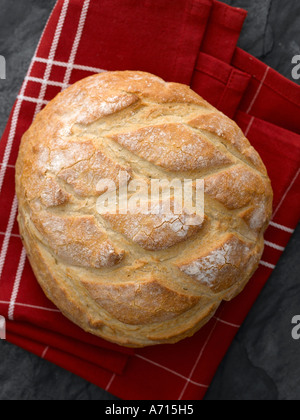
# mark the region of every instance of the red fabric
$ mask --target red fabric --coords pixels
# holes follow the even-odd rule
[[[225,4],[214,0],[211,13],[203,42],[202,41],[201,51],[226,63],[230,63],[235,52],[237,42],[239,38],[241,30],[247,14],[245,10],[238,8],[233,8]]]
[[[238,70],[214,57],[201,52],[198,57],[193,76],[191,86],[193,89],[221,111],[225,113],[231,118],[233,118],[242,99],[251,78],[251,76]]]
[[[128,358],[126,354],[117,353],[111,349],[98,347],[91,344],[87,347],[84,343],[64,335],[41,328],[26,323],[7,321],[8,334],[12,334],[15,336],[19,336],[21,332],[23,337],[28,337],[42,346],[42,351],[39,355],[44,357],[42,352],[47,352],[53,349],[62,351],[67,354],[72,355],[82,360],[87,360],[87,351],[88,349],[89,361],[97,367],[104,367],[108,370],[116,373],[121,374],[125,368]]]
[[[286,79],[269,67],[241,49],[237,48],[233,60],[233,66],[252,76],[251,82],[241,104],[240,109],[245,112],[256,117],[300,134],[299,127],[299,116],[300,102],[299,87],[292,82]]]
[[[300,146],[300,88],[245,52],[235,47],[247,12],[212,0],[86,0],[59,0],[50,18],[8,122],[0,144],[0,251],[0,314],[8,319],[8,340],[76,374],[122,398],[133,399],[201,399],[205,394],[216,370],[240,326],[277,263],[299,220],[300,208],[299,186]],[[30,125],[36,113],[68,84],[99,71],[130,69],[150,71],[167,80],[190,84],[192,88],[229,116],[235,119],[262,157],[268,169],[274,189],[274,216],[266,235],[266,248],[260,267],[242,294],[231,302],[222,304],[214,318],[193,337],[174,345],[165,345],[133,351],[119,347],[85,333],[63,317],[42,293],[35,279],[22,247],[16,221],[17,206],[14,189],[14,167],[22,134]]]

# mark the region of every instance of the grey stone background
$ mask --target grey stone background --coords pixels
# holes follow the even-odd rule
[[[299,261],[300,229],[298,228],[277,267],[236,337],[222,363],[206,396],[206,400],[300,400],[300,341],[294,341],[291,336],[291,320],[294,315],[300,315],[300,265]],[[56,366],[4,341],[0,341],[0,400],[91,400],[114,399],[115,397],[72,374]],[[292,80],[292,57],[300,53],[300,0],[225,0],[226,4],[247,9],[249,13],[239,42],[239,46],[262,60],[288,78]],[[47,19],[56,0],[0,0],[0,53],[7,59],[7,81],[0,80],[0,135],[2,134],[10,112]]]

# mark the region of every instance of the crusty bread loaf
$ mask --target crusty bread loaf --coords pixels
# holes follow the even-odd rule
[[[166,82],[151,74],[130,71],[104,73],[81,80],[60,94],[46,106],[23,137],[16,168],[16,186],[19,203],[19,226],[32,267],[39,282],[45,293],[67,317],[86,331],[121,345],[136,347],[176,342],[195,333],[212,317],[223,300],[230,300],[241,292],[257,268],[264,248],[263,236],[271,217],[273,193],[266,169],[259,155],[251,146],[237,125],[184,85]],[[162,211],[155,214],[119,214],[99,214],[96,204],[98,198],[108,190],[99,191],[99,182],[104,179],[112,179],[120,189],[120,172],[126,173],[125,184],[131,180],[142,180],[149,184],[151,179],[205,180],[205,217],[198,224],[188,225],[186,215],[165,216]]]

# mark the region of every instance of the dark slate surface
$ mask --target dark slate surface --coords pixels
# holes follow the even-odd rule
[[[298,227],[280,262],[236,337],[222,363],[206,396],[206,400],[300,400],[300,341],[294,341],[291,336],[291,320],[294,315],[300,315],[299,249],[300,245],[300,230]],[[0,341],[0,400],[25,399],[44,400],[84,400],[113,399],[113,396],[60,368],[4,341]],[[292,60],[293,55],[300,54],[300,0],[226,0],[226,4],[247,9],[249,13],[238,45],[262,60],[291,80]],[[0,80],[0,135],[3,131],[9,114],[48,16],[55,2],[54,0],[0,0],[0,54],[7,58],[7,81]]]

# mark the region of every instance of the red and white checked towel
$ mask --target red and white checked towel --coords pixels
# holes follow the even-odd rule
[[[0,251],[0,314],[8,319],[8,340],[78,375],[124,399],[201,399],[205,394],[216,370],[240,326],[277,263],[299,220],[300,208],[300,183],[299,179],[300,155],[300,87],[284,78],[267,66],[235,46],[247,13],[213,0],[85,0],[58,0],[46,27],[12,112],[0,144]],[[215,317],[193,337],[174,345],[165,345],[134,351],[119,347],[85,333],[64,318],[42,293],[33,275],[20,240],[16,219],[17,205],[14,188],[14,167],[21,137],[43,106],[69,84],[96,72],[127,69],[142,70],[154,73],[166,80],[186,83],[238,123],[262,157],[269,171],[275,194],[273,219],[266,235],[266,248],[260,267],[243,293],[231,302],[222,304]]]

